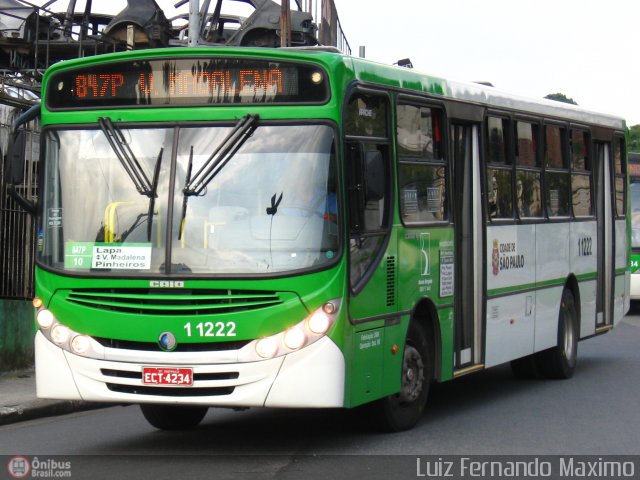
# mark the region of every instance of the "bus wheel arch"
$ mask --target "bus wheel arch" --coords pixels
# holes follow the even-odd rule
[[[415,322],[423,326],[430,336],[430,341],[432,355],[433,379],[440,382],[442,377],[441,373],[442,369],[441,333],[438,313],[434,303],[429,298],[422,298],[416,305],[411,315],[411,323]]]
[[[404,431],[413,428],[423,415],[430,389],[436,375],[436,361],[437,355],[435,338],[439,338],[439,330],[433,316],[435,309],[432,304],[421,302],[412,313],[404,343],[402,365],[400,373],[400,392],[377,400],[371,406],[371,412],[374,416],[376,423],[383,431],[392,432]]]

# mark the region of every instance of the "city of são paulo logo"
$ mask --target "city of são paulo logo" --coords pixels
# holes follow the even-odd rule
[[[16,455],[10,459],[7,465],[7,470],[11,477],[19,479],[26,478],[31,474],[30,477],[49,478],[71,478],[71,462],[52,459],[42,460],[35,456],[32,460],[20,455]]]
[[[525,267],[525,258],[523,254],[518,254],[517,243],[515,242],[501,242],[494,238],[491,259],[492,257],[492,272],[494,276],[497,276],[501,270],[520,269]]]

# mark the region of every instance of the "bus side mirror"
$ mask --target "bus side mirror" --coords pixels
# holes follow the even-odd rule
[[[36,205],[22,196],[18,191],[16,186],[24,183],[24,173],[26,157],[26,149],[27,135],[26,130],[22,127],[27,123],[37,118],[40,113],[40,105],[35,105],[18,117],[10,134],[6,160],[6,175],[7,191],[12,198],[26,211],[31,214],[36,214]]]
[[[26,133],[24,129],[20,129],[10,136],[7,154],[8,177],[6,182],[12,185],[21,184],[24,180],[25,153],[26,151]]]

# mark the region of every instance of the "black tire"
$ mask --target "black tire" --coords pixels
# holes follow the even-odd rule
[[[374,420],[383,431],[396,432],[411,429],[420,419],[424,412],[434,373],[434,361],[433,342],[430,335],[423,326],[414,321],[410,325],[405,343],[401,376],[401,391],[397,394],[386,397],[375,402],[372,406],[372,414],[375,415]]]
[[[163,430],[186,430],[195,428],[202,420],[208,411],[208,407],[204,406],[183,406],[155,404],[141,404],[140,407],[145,418],[153,427]]]
[[[557,345],[547,350],[537,353],[535,357],[537,367],[542,375],[547,378],[556,379],[567,379],[573,377],[577,362],[577,352],[579,336],[578,327],[578,315],[573,294],[570,290],[565,289],[562,295],[558,323]]]

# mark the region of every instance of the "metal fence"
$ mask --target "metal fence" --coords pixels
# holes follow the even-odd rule
[[[352,54],[351,46],[347,40],[345,33],[340,22],[334,0],[316,0],[315,6],[316,12],[315,13],[308,10],[314,17],[318,23],[319,29],[318,40],[321,45],[335,46],[340,51],[348,55]],[[312,9],[311,0],[305,0],[305,8]],[[316,11],[319,7],[321,11]]]
[[[33,276],[37,237],[35,218],[25,212],[8,193],[8,186],[6,182],[8,164],[6,155],[11,126],[18,115],[22,112],[22,108],[16,105],[15,97],[8,99],[0,95],[0,156],[3,160],[0,164],[0,220],[0,298],[21,299],[31,299],[34,294],[34,285]],[[20,185],[16,185],[16,189],[24,198],[34,201],[37,197],[38,191],[39,127],[38,122],[31,122],[27,127],[27,141],[24,180]],[[30,103],[25,102],[25,107]]]

